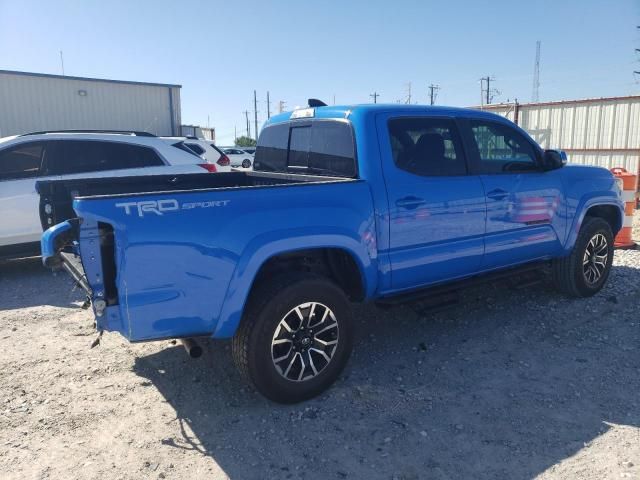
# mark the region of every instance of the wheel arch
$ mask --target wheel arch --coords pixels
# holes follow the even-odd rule
[[[377,260],[364,245],[353,238],[340,235],[321,236],[289,238],[265,244],[254,250],[248,247],[239,260],[228,287],[224,302],[213,334],[213,338],[227,338],[233,336],[240,322],[246,302],[253,289],[261,282],[280,272],[289,271],[308,271],[327,276],[341,286],[349,298],[354,301],[362,301],[371,298],[376,288],[377,274]],[[340,273],[344,273],[344,277],[340,279]]]
[[[570,253],[574,246],[583,223],[587,216],[602,218],[608,222],[611,226],[614,237],[619,232],[623,225],[624,211],[621,201],[617,201],[609,197],[595,197],[584,201],[578,209],[570,230],[565,245],[565,254]]]

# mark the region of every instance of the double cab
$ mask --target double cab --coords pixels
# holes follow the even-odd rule
[[[613,259],[613,238],[622,226],[623,208],[616,179],[604,168],[566,164],[562,152],[541,149],[522,129],[498,115],[467,109],[398,105],[320,106],[315,106],[272,117],[262,128],[255,155],[254,171],[39,182],[40,212],[43,227],[42,252],[45,265],[65,267],[85,288],[91,299],[99,331],[117,331],[133,342],[178,338],[190,342],[197,337],[232,338],[232,355],[242,375],[264,395],[277,402],[296,402],[312,397],[332,385],[347,361],[354,342],[350,303],[409,298],[453,284],[533,265],[545,265],[554,285],[569,296],[582,297],[596,294],[607,280]]]

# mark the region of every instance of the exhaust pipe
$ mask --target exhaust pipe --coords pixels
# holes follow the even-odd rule
[[[190,338],[183,338],[185,339],[180,339],[180,341],[184,347],[188,355],[192,358],[199,358],[203,352],[202,348],[194,339]]]

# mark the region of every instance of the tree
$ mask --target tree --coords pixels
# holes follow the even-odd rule
[[[256,140],[246,136],[242,136],[235,139],[235,145],[239,147],[252,147],[256,146]]]

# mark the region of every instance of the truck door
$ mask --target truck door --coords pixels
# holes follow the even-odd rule
[[[542,167],[541,151],[530,138],[513,126],[505,123],[481,119],[470,119],[461,122],[473,172],[480,175],[486,193],[487,207],[487,225],[483,270],[498,268],[557,255],[561,250],[561,243],[566,227],[565,204],[559,170],[545,171]]]
[[[483,236],[485,232],[485,196],[480,178],[476,175],[469,175],[464,151],[456,123],[452,118],[428,116],[396,117],[381,113],[377,118],[382,163],[389,204],[389,253],[393,292],[471,275],[480,270],[484,251]]]

